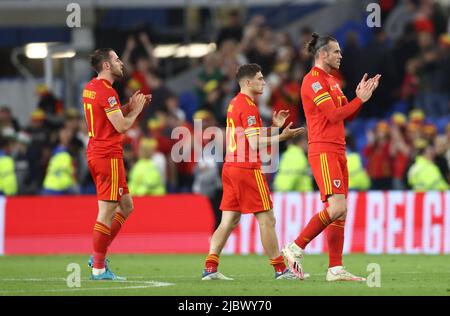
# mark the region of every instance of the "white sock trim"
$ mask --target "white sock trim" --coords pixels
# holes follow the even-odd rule
[[[333,273],[335,273],[343,269],[343,266],[335,266],[328,269]]]
[[[92,274],[96,276],[101,274],[105,272],[107,270],[104,268],[100,269],[94,268],[92,268]]]

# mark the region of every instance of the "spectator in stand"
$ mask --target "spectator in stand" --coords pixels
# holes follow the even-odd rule
[[[440,76],[441,59],[440,52],[435,41],[432,29],[425,29],[419,31],[417,38],[420,49],[417,59],[419,60],[419,93],[416,99],[416,107],[422,108],[428,117],[439,117],[448,113],[448,104],[449,100],[447,91],[447,95],[439,90],[438,80]]]
[[[122,55],[122,59],[126,72],[131,78],[128,84],[139,85],[140,91],[144,94],[150,94],[150,87],[148,81],[147,75],[149,71],[156,71],[158,68],[159,61],[155,55],[153,45],[145,32],[141,32],[137,35],[131,35],[128,37],[124,51]],[[137,39],[138,40],[141,45],[143,50],[138,47]],[[134,89],[137,86],[133,86]]]
[[[406,187],[406,171],[410,162],[410,158],[411,152],[410,147],[407,142],[405,137],[406,129],[406,116],[401,113],[394,113],[391,118],[391,123],[390,134],[391,138],[390,151],[390,156],[392,159],[392,166],[393,170],[392,181],[392,189],[397,190],[404,190]]]
[[[231,100],[236,94],[238,86],[235,81],[235,77],[236,71],[239,65],[245,63],[245,58],[239,50],[239,44],[233,40],[229,39],[224,41],[221,48],[219,53],[220,59],[221,70],[224,76],[224,77],[221,83],[222,97],[222,103],[221,108],[216,110],[215,115],[217,121],[220,126],[224,125],[226,114],[226,109]]]
[[[224,77],[219,62],[220,61],[218,53],[210,53],[203,58],[203,62],[201,71],[198,75],[196,82],[196,91],[197,95],[200,105],[205,104],[208,94],[213,91],[219,88]]]
[[[146,138],[142,138],[139,147],[139,158],[135,165],[131,169],[129,176],[129,185],[130,193],[135,196],[156,195],[165,195],[166,190],[163,178],[158,167],[154,162],[153,159],[154,154],[157,147],[157,143],[155,139]]]
[[[145,130],[146,126],[146,122],[151,118],[154,117],[157,111],[164,111],[166,103],[167,98],[174,94],[173,93],[159,76],[156,72],[148,72],[148,80],[151,91],[152,97],[152,105],[145,108],[142,113],[142,119],[140,123],[141,128]]]
[[[438,133],[437,129],[435,125],[430,123],[426,123],[422,126],[422,130],[421,132],[422,136],[428,143],[433,144],[433,143],[435,139],[438,135]]]
[[[401,99],[407,102],[408,106],[408,109],[412,108],[414,104],[414,101],[417,96],[419,89],[419,77],[417,73],[419,63],[417,59],[412,58],[407,61],[406,66],[406,72],[402,82],[401,91]]]
[[[418,108],[411,110],[409,114],[409,119],[410,123],[417,124],[421,129],[425,121],[425,112],[421,109],[416,109]]]
[[[17,134],[20,130],[20,126],[17,120],[12,115],[11,110],[8,106],[4,105],[0,106],[0,134],[3,129],[8,127],[13,128]]]
[[[408,172],[408,183],[414,191],[421,192],[436,190],[442,191],[450,189],[448,184],[442,175],[439,169],[433,161],[435,157],[435,151],[432,145],[423,139],[417,139],[414,144],[417,154],[414,164],[411,167]]]
[[[345,78],[345,84],[341,87],[345,95],[351,100],[355,95],[354,87],[358,85],[361,75],[361,69],[356,61],[362,57],[362,51],[360,41],[357,32],[348,32],[346,39],[345,48],[343,54],[346,60],[353,61],[351,62],[344,62],[340,69],[342,74]]]
[[[168,113],[173,115],[180,121],[184,121],[186,120],[186,116],[184,112],[180,107],[179,100],[178,96],[174,94],[170,94],[166,100],[165,106]]]
[[[449,122],[446,127],[445,132],[445,138],[446,142],[448,145],[448,147],[444,155],[445,155],[446,159],[448,163],[449,169],[450,167],[450,122]]]
[[[135,126],[140,125],[144,130],[146,122],[156,109],[163,107],[165,99],[160,97],[162,84],[156,74],[159,64],[159,59],[155,56],[153,45],[146,32],[142,31],[137,34],[130,35],[127,40],[125,49],[122,55],[122,59],[128,79],[125,88],[125,97],[128,99],[134,92],[138,90],[145,95],[152,94],[152,106],[144,109],[135,121]],[[134,144],[135,148],[139,145]]]
[[[381,81],[377,91],[374,95],[362,109],[360,114],[367,117],[382,117],[389,109],[394,99],[393,92],[397,87],[400,88],[401,78],[395,70],[395,63],[394,58],[390,44],[387,39],[386,34],[382,28],[375,28],[373,41],[369,43],[366,47],[361,50],[361,53],[354,62],[359,70],[364,69],[369,73],[382,73],[384,79]],[[360,72],[358,75],[359,78],[364,73]],[[347,96],[351,99],[353,94]]]
[[[278,76],[280,81],[280,85],[272,93],[270,102],[269,102],[272,106],[272,111],[277,112],[284,110],[289,111],[289,117],[286,119],[285,126],[292,122],[294,126],[299,126],[300,122],[300,109],[301,105],[300,96],[300,85],[293,78],[290,66],[287,62],[281,62],[275,66],[274,71]]]
[[[400,4],[393,9],[388,16],[384,25],[389,38],[394,41],[400,40],[404,32],[406,26],[412,22],[418,10],[420,0],[402,0]]]
[[[307,140],[306,135],[300,135],[290,140],[286,151],[282,154],[278,171],[274,180],[274,190],[277,192],[309,192],[313,190],[313,186],[312,173],[309,166],[307,156]]]
[[[194,193],[206,195],[210,202],[214,212],[215,220],[215,229],[220,223],[222,213],[219,208],[222,196],[222,184],[220,176],[221,165],[220,160],[223,156],[217,157],[218,152],[216,152],[220,145],[224,144],[224,139],[217,139],[215,134],[207,136],[204,132],[210,127],[217,126],[217,123],[212,113],[206,110],[199,110],[193,116],[194,120],[200,120],[202,124],[202,131],[203,131],[201,139],[195,140],[200,143],[203,150],[207,145],[211,149],[210,145],[214,144],[214,151],[208,149],[204,150],[194,168],[194,178],[192,190]]]
[[[199,106],[199,110],[205,110],[210,112],[213,114],[216,121],[225,121],[225,113],[223,103],[223,91],[220,86],[219,87],[215,87],[211,90],[204,90],[207,94],[203,104]]]
[[[392,187],[392,163],[390,155],[389,125],[384,121],[380,121],[376,127],[375,132],[369,130],[368,137],[368,144],[364,150],[364,154],[367,159],[367,167],[368,173],[372,180],[372,190],[390,190]]]
[[[254,15],[250,20],[245,26],[242,39],[239,45],[239,51],[241,51],[246,59],[242,63],[248,63],[248,58],[247,54],[250,49],[254,46],[254,42],[259,33],[262,29],[262,28],[265,23],[265,17],[262,15]]]
[[[262,26],[259,30],[257,34],[253,39],[252,44],[249,48],[245,53],[247,59],[253,63],[259,64],[262,69],[262,73],[266,73],[268,74],[272,71],[276,58],[276,44],[273,31],[270,27],[266,26]]]
[[[38,84],[36,87],[36,92],[39,98],[38,105],[37,107],[43,110],[45,114],[46,125],[53,130],[58,129],[63,126],[64,122],[64,105],[62,101],[55,96],[53,92],[49,90],[45,84]]]
[[[155,117],[148,120],[147,125],[148,131],[147,136],[156,139],[158,146],[158,151],[166,155],[170,155],[172,146],[173,146],[173,141],[167,133],[169,129],[167,125],[167,113],[162,111],[156,112]]]
[[[68,146],[68,150],[72,157],[75,169],[77,172],[76,178],[78,183],[82,181],[84,173],[85,168],[87,168],[86,160],[84,155],[86,147],[85,148],[84,137],[80,130],[80,126],[85,125],[85,122],[81,118],[79,111],[75,108],[72,107],[65,110],[65,127],[70,130],[72,137]],[[86,165],[84,168],[83,165]]]
[[[308,52],[306,48],[311,38],[313,32],[311,28],[307,27],[302,27],[299,31],[299,39],[297,51],[298,62],[303,69],[303,73],[306,74],[312,66],[313,60]]]
[[[440,99],[441,115],[448,115],[450,112],[450,75],[449,77],[450,69],[450,34],[442,34],[439,38],[439,45],[437,53],[438,55],[437,64],[437,68],[433,79],[434,89]]]
[[[354,140],[352,136],[347,134],[346,139],[346,145],[347,150],[346,154],[347,158],[347,162],[349,181],[349,190],[353,190],[364,191],[369,189],[371,185],[371,181],[369,176],[364,168],[361,155],[356,151]]]
[[[15,172],[15,164],[14,160],[10,155],[11,147],[14,140],[12,137],[7,136],[0,134],[0,196],[3,195],[9,196],[17,194],[18,190],[17,180]],[[15,133],[13,129],[9,128],[13,132]]]
[[[296,56],[296,51],[294,45],[294,44],[289,33],[285,31],[281,32],[275,33],[276,48],[276,63],[281,63],[286,62],[292,64]]]
[[[45,175],[45,171],[51,154],[51,145],[49,142],[51,132],[46,123],[46,114],[42,109],[38,108],[31,113],[31,118],[29,126],[25,130],[31,138],[31,142],[28,148],[28,152],[30,159],[30,192],[36,193],[39,191]]]
[[[227,18],[226,25],[222,28],[219,31],[216,43],[219,48],[220,49],[225,41],[230,39],[240,43],[243,35],[243,27],[240,15],[239,10],[235,9],[231,9],[229,13]]]
[[[73,194],[77,193],[78,191],[74,166],[72,157],[69,152],[69,147],[72,136],[72,132],[69,128],[65,127],[59,131],[59,145],[53,150],[51,159],[50,159],[43,185],[43,194],[50,195]]]
[[[35,193],[32,191],[30,174],[31,172],[30,167],[32,164],[28,148],[30,144],[31,140],[30,136],[26,132],[20,131],[17,135],[17,139],[11,151],[11,155],[14,160],[16,175],[17,178],[18,194],[29,195]]]
[[[447,183],[450,184],[450,167],[448,161],[446,157],[446,154],[450,148],[450,146],[445,136],[443,135],[439,135],[434,139],[435,153],[434,163],[436,164]]]

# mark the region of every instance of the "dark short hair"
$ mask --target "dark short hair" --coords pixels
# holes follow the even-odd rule
[[[111,48],[100,48],[96,50],[89,56],[90,59],[90,63],[93,69],[99,74],[102,70],[102,66],[103,62],[108,61],[110,61],[110,52],[114,50]]]
[[[323,47],[329,44],[329,42],[337,42],[337,41],[334,37],[330,36],[321,36],[317,33],[313,33],[311,41],[307,44],[307,51],[314,56],[315,56],[318,51]]]
[[[0,108],[0,112],[4,112],[11,113],[11,109],[6,105],[1,105]]]
[[[251,64],[245,64],[238,67],[236,74],[236,79],[238,82],[243,79],[246,78],[250,79],[255,77],[257,73],[262,71],[262,69],[260,65],[253,63],[249,63]]]

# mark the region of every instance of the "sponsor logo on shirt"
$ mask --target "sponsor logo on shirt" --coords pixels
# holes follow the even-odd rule
[[[108,102],[110,106],[111,107],[115,107],[113,106],[117,105],[117,101],[115,97],[113,96],[108,98]]]
[[[254,116],[248,116],[247,122],[248,120],[248,126],[251,126],[256,124],[256,117]]]
[[[320,83],[318,82],[314,82],[311,87],[312,87],[312,88],[314,92],[315,93],[316,93],[322,89],[322,87]]]

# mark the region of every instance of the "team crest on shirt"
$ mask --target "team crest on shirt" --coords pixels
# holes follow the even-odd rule
[[[119,188],[119,195],[122,196],[123,192],[123,188]]]
[[[342,90],[340,88],[339,84],[336,83],[335,85],[331,86],[331,90],[334,91],[332,90],[337,90],[341,92],[342,94]]]
[[[322,89],[322,87],[320,83],[321,82],[316,81],[318,82],[314,82],[311,87],[312,87],[312,88],[314,92],[315,93],[316,93]]]
[[[254,116],[248,116],[247,123],[248,121],[248,126],[251,126],[256,124],[256,117]]]
[[[108,98],[108,102],[110,106],[111,107],[115,107],[113,106],[117,105],[117,101],[115,97],[113,96]]]
[[[336,188],[339,188],[341,184],[341,181],[339,180],[333,180],[333,183]]]

